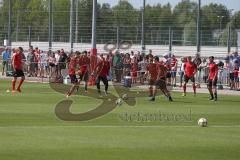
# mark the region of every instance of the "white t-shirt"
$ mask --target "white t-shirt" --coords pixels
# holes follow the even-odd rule
[[[60,55],[59,54],[55,54],[56,63],[55,64],[57,65],[59,61],[60,57]]]
[[[228,64],[228,71],[231,73],[233,73],[234,69],[234,61],[232,60],[230,60]]]

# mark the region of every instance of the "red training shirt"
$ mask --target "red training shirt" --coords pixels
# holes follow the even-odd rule
[[[210,63],[209,66],[209,79],[212,80],[216,77],[214,76],[217,75],[218,71],[218,65],[215,63]]]
[[[76,58],[71,58],[69,64],[68,69],[69,67],[69,75],[75,75],[76,74],[75,71],[76,73],[75,67],[76,69]]]
[[[14,54],[13,57],[13,63],[14,67],[13,65],[14,69],[21,70],[23,69],[23,61],[22,63],[23,58],[23,54],[19,52],[18,52]]]
[[[83,74],[85,74],[87,71],[88,66],[90,66],[90,58],[85,56],[81,56],[79,62],[80,68],[80,72]]]
[[[189,77],[193,77],[195,72],[197,68],[197,66],[192,62],[187,62],[184,64],[185,72],[186,76]]]
[[[97,65],[98,69],[97,73],[99,75],[97,76],[104,77],[108,76],[110,68],[110,62],[105,60],[101,60]]]
[[[150,63],[149,65],[148,63],[147,70],[148,71],[149,71],[151,78],[151,80],[156,80],[157,78],[157,70],[158,72],[157,68],[157,64],[155,63]]]

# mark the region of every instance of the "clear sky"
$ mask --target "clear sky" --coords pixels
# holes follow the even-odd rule
[[[240,0],[202,0],[202,5],[205,5],[211,3],[216,3],[225,5],[229,10],[232,9],[234,9],[234,11],[240,11]],[[159,3],[164,4],[168,3],[168,2],[173,6],[174,6],[178,3],[182,1],[180,0],[146,0],[146,3],[151,5]],[[136,8],[140,8],[142,4],[142,0],[127,0]],[[99,3],[108,3],[112,5],[116,5],[118,2],[118,0],[98,0]],[[196,2],[199,0],[191,0]]]

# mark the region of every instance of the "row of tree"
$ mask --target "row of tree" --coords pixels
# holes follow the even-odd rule
[[[168,30],[170,26],[173,31],[173,43],[178,44],[187,44],[191,45],[196,43],[196,30],[197,8],[198,4],[189,0],[182,0],[173,8],[169,3],[165,5],[158,4],[153,6],[147,5],[145,9],[146,43],[149,44],[164,44],[168,43]],[[129,2],[120,0],[116,6],[111,7],[110,4],[105,3],[97,6],[97,39],[98,43],[105,43],[108,41],[116,41],[117,37],[121,40],[130,40],[136,43],[141,43],[141,26],[142,10],[134,8]],[[15,40],[20,41],[28,39],[28,34],[29,26],[31,26],[33,40],[46,41],[48,40],[48,0],[12,0],[12,35],[13,41]],[[234,45],[236,42],[236,34],[234,30],[240,26],[240,12],[235,12],[232,16],[232,11],[227,9],[224,5],[213,3],[202,7],[202,15],[201,19],[202,25],[202,41],[203,45],[226,44],[226,28],[231,25]],[[76,42],[90,42],[91,36],[92,0],[75,0],[74,9],[74,26],[77,26]],[[53,0],[53,35],[54,41],[69,41],[70,13],[70,0]],[[0,9],[0,35],[1,41],[5,38],[7,33],[9,0],[3,0],[3,4]],[[218,33],[214,38],[213,33]]]

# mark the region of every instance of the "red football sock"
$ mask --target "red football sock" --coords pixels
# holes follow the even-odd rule
[[[17,90],[20,90],[22,85],[24,81],[25,80],[21,79],[18,86]]]
[[[183,88],[184,93],[186,93],[186,85],[184,83]]]
[[[12,80],[12,91],[15,91],[16,80]]]

